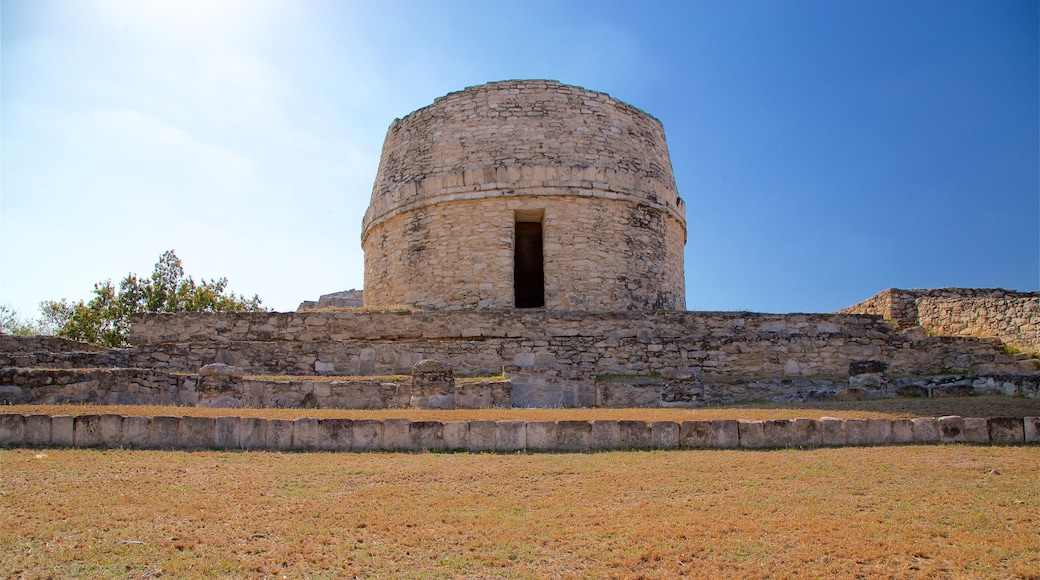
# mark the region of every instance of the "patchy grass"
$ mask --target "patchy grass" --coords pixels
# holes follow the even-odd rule
[[[971,447],[953,446],[823,449],[808,451],[684,451],[546,455],[269,453],[263,452],[182,452],[18,449],[0,452],[0,576],[13,578],[90,577],[104,578],[581,577],[743,577],[1040,578],[1040,447]]]
[[[768,403],[694,409],[600,408],[566,409],[481,409],[439,410],[390,409],[382,410],[316,409],[216,409],[197,407],[151,406],[45,405],[19,405],[0,407],[0,412],[60,415],[119,413],[128,416],[228,416],[261,417],[273,419],[294,419],[302,417],[365,419],[405,418],[415,421],[524,420],[533,421],[614,419],[620,420],[671,421],[722,419],[749,419],[753,420],[833,417],[850,418],[905,418],[956,415],[971,417],[1013,417],[1040,416],[1040,399],[999,396],[980,397],[883,399],[868,401],[788,404]]]

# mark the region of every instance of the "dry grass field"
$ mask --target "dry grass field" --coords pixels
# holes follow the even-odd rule
[[[0,576],[7,578],[163,578],[524,577],[796,578],[807,577],[969,578],[1040,578],[1040,449],[1036,447],[909,446],[798,451],[693,451],[536,455],[452,454],[358,454],[18,449],[0,451]]]
[[[346,577],[759,578],[845,577],[876,578],[1040,578],[1040,448],[948,445],[804,450],[620,452],[585,454],[469,454],[190,452],[110,450],[0,449],[0,578],[342,578]],[[548,420],[613,418],[655,420],[730,418],[976,416],[1038,416],[1040,400],[1004,397],[974,397],[962,399],[891,400],[797,406],[765,405],[699,410],[628,409],[430,411],[234,410],[164,407],[7,407],[10,412],[70,414],[119,412],[128,415],[235,414],[273,418],[318,417],[431,419],[436,420],[507,419]]]

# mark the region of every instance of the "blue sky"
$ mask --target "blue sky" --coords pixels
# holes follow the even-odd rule
[[[33,316],[41,299],[88,298],[95,281],[148,273],[163,250],[174,249],[195,278],[229,277],[231,290],[260,297],[275,310],[292,310],[302,300],[364,284],[359,225],[369,200],[383,138],[390,122],[452,91],[494,80],[545,77],[607,93],[657,116],[664,124],[679,192],[687,204],[687,305],[690,310],[834,311],[889,287],[996,286],[1026,291],[1040,289],[1040,19],[1037,1],[803,1],[543,2],[228,0],[190,1],[2,0],[0,12],[0,302]]]

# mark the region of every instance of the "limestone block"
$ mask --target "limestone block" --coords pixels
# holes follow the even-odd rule
[[[293,433],[292,448],[295,450],[314,450],[319,449],[319,441],[320,437],[319,428],[319,419],[315,418],[298,418],[293,421]]]
[[[410,421],[406,419],[394,418],[383,420],[382,437],[382,449],[388,451],[415,451],[417,448],[410,436],[409,425]]]
[[[179,417],[163,416],[151,417],[148,428],[148,436],[147,447],[157,449],[172,449],[176,448],[178,431],[181,419]]]
[[[846,439],[846,445],[853,446],[860,446],[867,445],[867,419],[848,419],[845,421]]]
[[[215,433],[214,446],[223,449],[236,449],[241,447],[241,417],[222,416],[215,419]]]
[[[560,448],[560,443],[558,436],[557,423],[554,421],[533,421],[527,423],[526,434],[527,449],[533,451],[554,451]]]
[[[318,431],[317,448],[324,451],[348,451],[352,449],[353,445],[353,421],[349,419],[329,418],[319,420]]]
[[[497,424],[493,421],[469,421],[469,451],[494,451],[497,446]]]
[[[737,420],[727,419],[713,420],[711,422],[713,433],[713,448],[735,448],[739,446],[739,425]]]
[[[141,448],[148,448],[148,436],[151,419],[147,417],[133,416],[122,417],[121,428],[120,445],[124,447]]]
[[[121,445],[123,416],[115,414],[105,414],[100,416],[99,425],[101,444],[106,447],[113,448]]]
[[[573,451],[588,452],[592,447],[592,425],[589,421],[568,420],[557,422],[558,444],[558,449],[564,451]],[[528,430],[528,447],[530,450],[530,430]]]
[[[620,449],[646,449],[652,447],[652,435],[650,425],[644,421],[623,420],[618,422],[620,442]]]
[[[240,445],[242,449],[258,450],[266,448],[267,419],[252,417],[242,417],[240,420]]]
[[[829,417],[822,417],[819,421],[822,434],[822,445],[827,446],[843,446],[847,444],[845,419]]]
[[[515,420],[511,421],[500,421],[496,422],[497,429],[496,434],[497,442],[495,450],[509,452],[522,451],[526,446],[526,422],[521,420]]]
[[[790,447],[795,445],[795,425],[793,420],[783,419],[770,420],[762,421],[763,436],[769,447]]]
[[[442,451],[446,448],[443,436],[443,424],[438,421],[414,421],[409,423],[409,438],[414,449],[421,451]]]
[[[30,415],[25,416],[24,437],[24,443],[31,445],[49,445],[51,442],[51,417],[48,415]]]
[[[873,418],[871,419],[866,419],[866,428],[864,445],[887,445],[891,443],[892,423],[891,419]]]
[[[908,419],[896,419],[891,421],[891,438],[890,443],[895,444],[908,444],[914,442],[914,433],[912,420]]]
[[[680,425],[680,445],[685,448],[710,448],[714,446],[714,432],[712,428],[711,421],[683,421]]]
[[[74,442],[74,417],[69,415],[60,415],[51,417],[51,445],[63,447],[71,447]]]
[[[178,431],[178,443],[177,447],[180,449],[209,449],[215,447],[216,425],[215,417],[206,417],[184,416],[181,419]]]
[[[965,443],[988,444],[990,441],[989,434],[988,421],[984,418],[963,418],[963,430],[962,439]]]
[[[1024,422],[1021,418],[999,417],[988,418],[990,442],[994,444],[1019,444],[1024,442]]]
[[[653,447],[659,449],[674,449],[679,447],[680,431],[679,424],[673,421],[655,421],[650,423],[651,431],[651,442]]]
[[[1024,417],[1024,443],[1036,443],[1040,442],[1040,417]],[[29,442],[28,437],[29,417],[26,418],[27,442]]]
[[[618,449],[620,444],[620,429],[616,420],[597,420],[592,422],[592,448],[598,450]]]
[[[376,420],[356,420],[352,422],[352,438],[351,449],[355,451],[373,451],[381,449],[382,445],[383,431],[383,422]]]
[[[445,449],[451,451],[455,451],[468,449],[469,445],[468,437],[469,435],[469,423],[462,421],[456,421],[454,422],[444,422],[442,430],[442,435]]]
[[[823,445],[823,432],[822,427],[819,421],[812,419],[802,418],[798,418],[793,421],[793,444],[800,447],[818,447]]]
[[[940,442],[939,428],[937,419],[933,418],[915,418],[911,420],[913,427],[914,443],[921,444],[931,444]]]
[[[774,446],[772,442],[766,441],[762,421],[740,420],[738,424],[739,439],[741,447],[750,449]]]
[[[938,422],[940,435],[940,443],[954,443],[963,441],[964,425],[964,421],[962,417],[958,416],[944,416],[938,418]]]
[[[5,413],[7,414],[0,414],[0,445],[20,445],[24,443],[25,439],[25,417],[21,414]]]
[[[101,445],[100,422],[100,415],[81,415],[76,417],[74,423],[74,447],[95,447]]]
[[[292,449],[293,437],[293,420],[270,419],[266,420],[265,443],[266,450],[276,450],[283,451]]]

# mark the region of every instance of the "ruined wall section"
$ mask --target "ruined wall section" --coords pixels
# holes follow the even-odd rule
[[[450,363],[458,375],[499,373],[505,366],[536,379],[553,376],[565,381],[602,374],[662,374],[668,376],[726,377],[733,379],[820,377],[846,378],[852,361],[883,360],[891,376],[961,372],[1020,370],[1014,357],[1002,354],[999,340],[961,337],[912,337],[896,331],[877,317],[844,315],[675,312],[636,313],[620,312],[605,313],[508,311],[473,311],[447,315],[425,312],[342,312],[143,315],[135,318],[131,335],[133,366],[191,372],[212,361],[233,364],[256,374],[293,374],[379,375],[405,373],[420,359],[438,359]]]
[[[684,308],[683,247],[685,243],[685,206],[676,192],[662,126],[656,119],[605,94],[548,81],[509,81],[470,88],[435,100],[434,104],[395,121],[388,132],[370,206],[363,222],[366,306],[383,307],[400,304],[437,308],[513,308],[514,230],[516,219],[543,223],[546,308],[561,310],[639,310]]]
[[[902,328],[921,326],[931,334],[945,336],[995,337],[1008,345],[1030,353],[1040,354],[1040,293],[1027,293],[996,289],[945,288],[941,289],[915,290],[888,289],[861,303],[838,312],[852,314],[878,314]]]

